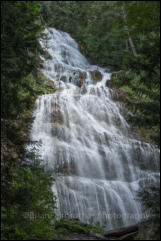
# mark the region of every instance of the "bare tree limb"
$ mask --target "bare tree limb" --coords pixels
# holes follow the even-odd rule
[[[130,46],[134,56],[137,57],[137,53],[132,39],[130,35],[129,29],[127,25],[124,26],[124,27],[128,35],[128,39],[129,43]],[[126,14],[124,6],[121,6],[121,14],[124,20],[126,20]]]

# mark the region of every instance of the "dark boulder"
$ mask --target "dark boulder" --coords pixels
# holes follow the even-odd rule
[[[96,70],[92,71],[90,71],[90,74],[93,81],[97,82],[102,80],[102,75],[100,71]]]
[[[79,72],[79,80],[78,85],[80,88],[83,84],[87,76],[87,73],[85,72]]]
[[[61,81],[66,82],[66,76],[61,76],[60,79]]]
[[[40,71],[43,67],[43,60],[41,59],[40,58],[39,65]]]
[[[55,88],[54,81],[52,81],[48,80],[50,81],[45,81],[44,86],[48,88],[54,89]]]

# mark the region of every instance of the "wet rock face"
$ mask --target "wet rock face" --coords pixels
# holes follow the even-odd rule
[[[45,81],[44,86],[48,88],[54,89],[55,88],[54,81]]]
[[[90,71],[90,73],[91,77],[94,82],[101,81],[102,80],[102,76],[101,72],[97,71],[99,70],[93,70],[95,71]]]
[[[78,85],[80,88],[83,84],[87,76],[87,73],[85,72],[79,72],[79,80]]]
[[[71,139],[71,134],[67,126],[57,123],[59,124],[52,123],[51,130],[52,135],[57,137],[59,140],[65,141],[69,143]]]
[[[43,61],[44,60],[40,59],[39,66],[40,70],[41,69],[43,68]]]
[[[64,82],[66,82],[66,76],[61,76],[60,80]]]
[[[60,110],[54,110],[51,114],[50,119],[51,117],[51,123],[56,123],[54,122],[62,123],[63,122],[63,118],[62,114]]]

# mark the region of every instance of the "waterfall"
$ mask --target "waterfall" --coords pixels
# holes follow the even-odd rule
[[[143,212],[141,205],[135,194],[144,181],[157,181],[159,176],[159,149],[152,145],[143,141],[131,132],[131,128],[124,118],[124,114],[126,111],[121,103],[115,101],[116,93],[105,85],[110,78],[110,74],[108,70],[95,65],[91,65],[84,56],[80,53],[79,46],[69,34],[52,28],[44,30],[48,37],[47,43],[49,48],[48,51],[52,59],[45,60],[42,56],[43,62],[43,74],[54,82],[57,90],[52,94],[46,94],[40,97],[36,100],[34,113],[34,120],[31,132],[31,141],[41,141],[39,152],[42,158],[53,172],[55,179],[53,186],[53,191],[57,197],[57,214],[60,215],[66,214],[81,221],[89,223],[91,219],[101,224],[106,225],[107,230],[129,225],[134,224],[141,220]],[[92,76],[95,70],[101,77],[100,81],[95,80]],[[45,46],[45,41],[41,41],[41,45]]]

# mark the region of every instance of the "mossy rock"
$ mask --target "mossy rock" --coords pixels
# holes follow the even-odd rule
[[[46,82],[46,81],[50,81],[50,79],[49,79],[45,76],[44,75],[40,70],[39,72],[35,78],[36,83],[38,84],[42,84]]]
[[[48,80],[49,81],[45,81],[44,86],[51,89],[55,89],[54,81]]]
[[[46,60],[51,59],[52,59],[52,57],[47,50],[43,50],[42,52],[41,50],[41,54]]]

